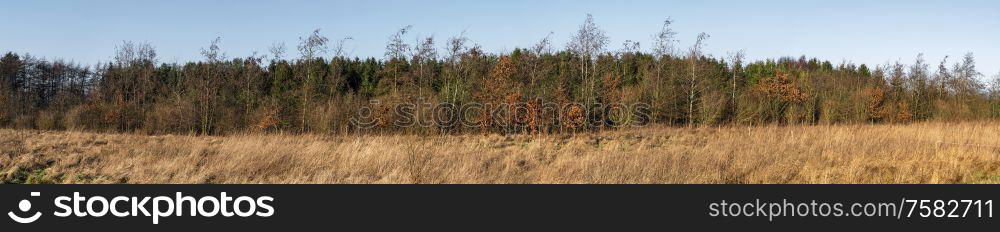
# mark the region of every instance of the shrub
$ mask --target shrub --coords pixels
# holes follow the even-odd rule
[[[64,129],[63,124],[61,121],[62,115],[54,111],[41,111],[35,119],[35,128],[42,130],[60,130]]]
[[[248,125],[250,131],[259,132],[267,132],[281,129],[285,126],[282,115],[282,107],[272,99],[267,99],[263,104],[253,111],[252,118],[248,118],[250,125]]]
[[[350,119],[357,115],[357,104],[352,97],[337,97],[327,100],[325,104],[319,105],[307,113],[307,127],[311,132],[332,133],[338,133],[350,130]]]
[[[15,128],[20,129],[34,129],[34,117],[29,115],[19,115],[21,116],[16,116],[13,123]]]
[[[63,124],[66,129],[79,131],[86,130],[99,130],[104,129],[102,117],[103,113],[98,106],[91,104],[82,104],[68,110],[63,118]]]
[[[147,122],[145,126],[145,130],[150,133],[185,133],[193,131],[198,128],[199,122],[199,117],[197,114],[197,109],[189,102],[175,99],[162,103],[158,103],[152,108],[152,112],[147,117]]]

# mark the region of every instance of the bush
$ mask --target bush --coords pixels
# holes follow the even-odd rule
[[[61,121],[62,115],[59,113],[52,111],[41,111],[35,119],[35,128],[42,130],[60,130],[64,129],[63,124]]]
[[[163,103],[158,103],[153,107],[151,112],[147,115],[146,124],[143,129],[147,132],[156,134],[167,133],[186,133],[194,131],[199,127],[199,117],[197,109],[190,102],[179,100],[171,100]]]
[[[211,121],[210,122],[210,130],[206,133],[215,134],[227,134],[237,132],[245,129],[245,124],[243,115],[239,110],[234,107],[222,107],[213,111],[215,112],[210,112]]]
[[[715,91],[706,93],[702,97],[700,107],[696,107],[700,111],[698,115],[700,118],[697,119],[700,123],[710,125],[716,125],[729,122],[733,117],[733,111],[730,99],[723,93]]]
[[[66,129],[78,131],[89,130],[98,130],[105,129],[104,121],[102,117],[103,113],[100,107],[90,104],[83,104],[72,108],[68,111],[63,118],[63,124]]]
[[[16,116],[14,119],[14,127],[18,129],[34,129],[34,117],[29,115],[19,115],[21,116]]]
[[[350,119],[357,114],[356,107],[356,102],[350,97],[336,97],[329,100],[324,104],[320,105],[310,110],[307,115],[307,129],[312,132],[331,133],[347,132],[350,128]]]

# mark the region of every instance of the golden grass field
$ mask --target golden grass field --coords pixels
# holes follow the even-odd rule
[[[1000,122],[967,122],[963,123],[923,123],[907,125],[860,125],[673,128],[655,127],[572,135],[504,136],[497,135],[407,136],[235,135],[226,137],[156,136],[15,130],[0,130],[0,182],[9,183],[782,183],[1000,183]]]

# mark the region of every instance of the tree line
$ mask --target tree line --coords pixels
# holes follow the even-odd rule
[[[404,27],[389,36],[384,57],[348,57],[342,51],[347,38],[332,41],[317,30],[303,37],[291,56],[284,44],[273,44],[268,55],[227,58],[218,37],[202,50],[203,60],[183,63],[159,63],[152,44],[124,42],[117,47],[113,61],[90,66],[8,52],[0,60],[0,127],[115,132],[221,134],[276,131],[320,133],[382,132],[421,133],[549,133],[605,129],[620,125],[668,124],[675,125],[898,123],[932,120],[976,120],[1000,118],[1000,75],[988,84],[976,70],[974,57],[970,52],[953,62],[946,58],[933,66],[919,54],[911,64],[889,63],[875,67],[792,57],[747,62],[742,51],[719,57],[707,55],[703,50],[711,36],[701,32],[689,47],[680,47],[670,19],[664,21],[649,50],[643,50],[638,42],[626,41],[618,48],[610,48],[609,39],[589,15],[563,50],[551,45],[551,34],[529,48],[518,48],[506,53],[488,53],[463,34],[448,38],[440,49],[435,37],[422,37],[411,43],[406,41],[413,27]],[[481,104],[477,111],[442,111],[447,118],[474,119],[478,126],[439,125],[431,127],[407,127],[388,123],[404,114],[419,118],[441,117],[440,108],[394,106],[428,103],[454,105]],[[359,115],[371,116],[381,122],[364,128],[351,120]],[[643,105],[638,110],[612,111],[606,106]],[[547,103],[566,107],[550,111],[539,106]]]

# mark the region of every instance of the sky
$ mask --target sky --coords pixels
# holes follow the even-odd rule
[[[652,35],[659,30],[664,19],[672,17],[682,47],[690,46],[700,31],[711,35],[705,50],[711,55],[724,58],[729,52],[743,49],[751,60],[805,55],[834,62],[876,65],[892,62],[912,63],[918,53],[924,53],[932,68],[947,54],[956,62],[967,52],[974,52],[979,71],[989,77],[1000,72],[1000,1],[991,0],[947,1],[861,1],[849,0],[827,1],[628,1],[534,0],[474,1],[384,1],[380,0],[350,1],[179,0],[169,1],[93,0],[42,0],[36,1],[0,0],[0,52],[13,51],[51,59],[58,58],[88,64],[111,60],[116,45],[126,41],[147,41],[156,48],[160,62],[183,62],[203,59],[199,52],[217,37],[221,37],[221,48],[229,57],[248,56],[255,51],[266,55],[271,44],[284,42],[292,56],[299,39],[316,29],[334,41],[349,36],[355,39],[345,43],[345,50],[352,56],[383,57],[388,37],[403,26],[412,25],[413,29],[406,39],[413,43],[420,37],[435,36],[442,51],[446,39],[464,32],[473,42],[492,52],[506,52],[518,47],[530,47],[552,32],[552,46],[562,49],[589,12],[610,38],[609,50],[619,50],[625,40],[639,41],[643,50],[651,49]]]

